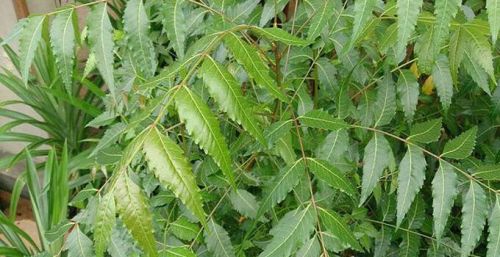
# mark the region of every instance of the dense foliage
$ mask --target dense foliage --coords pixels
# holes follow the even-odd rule
[[[243,256],[275,257],[298,256],[500,256],[500,119],[499,58],[500,0],[358,0],[354,1],[328,0],[227,0],[120,0],[85,2],[23,20],[13,34],[2,43],[19,72],[3,71],[0,81],[22,97],[22,102],[46,114],[35,118],[4,108],[9,102],[2,104],[1,114],[14,120],[0,129],[1,139],[29,142],[27,150],[2,162],[8,166],[26,158],[29,167],[16,185],[10,210],[14,209],[22,187],[26,182],[35,211],[41,242],[37,244],[15,226],[12,215],[0,215],[0,230],[7,238],[0,242],[0,253],[12,256]],[[10,129],[26,123],[48,130],[48,139],[15,132]],[[78,10],[90,8],[84,27],[78,26]],[[20,38],[18,55],[5,44]],[[43,168],[33,162],[31,155],[47,157]],[[43,181],[38,180],[36,170],[44,171]]]

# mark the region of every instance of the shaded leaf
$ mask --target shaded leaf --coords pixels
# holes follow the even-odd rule
[[[326,112],[321,110],[313,110],[298,118],[302,125],[314,128],[318,128],[322,129],[333,130],[333,131],[349,127],[349,125],[342,120],[335,118]]]
[[[363,251],[357,240],[352,232],[351,228],[349,228],[341,216],[333,211],[322,208],[319,208],[319,215],[323,225],[327,229],[331,232],[337,237],[344,243],[350,245],[354,249],[359,251]]]
[[[235,256],[233,247],[229,236],[222,226],[218,225],[213,219],[208,219],[208,230],[205,230],[205,241],[209,250],[209,251],[213,253],[215,257],[231,257]]]

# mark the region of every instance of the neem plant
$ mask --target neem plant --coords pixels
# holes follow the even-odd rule
[[[499,141],[498,135],[500,91],[496,86],[499,73],[497,39],[500,23],[500,1],[431,1],[415,0],[381,1],[375,0],[249,1],[131,0],[110,4],[100,1],[65,8],[50,14],[28,18],[21,32],[21,55],[21,76],[27,82],[31,62],[45,31],[52,31],[50,40],[62,81],[70,81],[72,68],[63,61],[74,59],[75,30],[90,51],[86,71],[92,71],[96,67],[109,93],[104,99],[107,110],[90,122],[92,126],[107,128],[89,157],[105,168],[106,179],[88,184],[75,196],[79,210],[62,252],[70,256],[311,256],[500,256]],[[72,22],[76,8],[91,7],[85,28],[81,30]]]

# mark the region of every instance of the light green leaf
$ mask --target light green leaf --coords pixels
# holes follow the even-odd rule
[[[208,229],[205,230],[205,241],[207,245],[209,251],[213,253],[215,257],[233,257],[235,256],[233,247],[229,236],[222,226],[218,225],[213,219],[209,219],[208,224]]]
[[[477,128],[476,126],[463,133],[457,137],[451,140],[446,143],[441,157],[449,158],[454,159],[463,159],[469,157],[472,152],[474,148],[476,140]]]
[[[270,233],[273,237],[270,243],[265,247],[263,252],[258,257],[286,257],[291,255],[293,251],[300,247],[305,242],[310,238],[310,234],[314,231],[315,214],[310,206],[309,206],[304,209],[297,209],[289,212],[271,229]]]
[[[30,69],[32,63],[39,43],[42,38],[42,31],[43,25],[45,21],[45,16],[33,16],[28,19],[23,28],[20,35],[19,44],[20,70],[21,76],[23,81],[25,85],[27,85]]]
[[[388,73],[384,76],[384,79],[379,85],[377,92],[377,97],[374,108],[373,112],[374,116],[374,127],[383,126],[389,124],[393,118],[396,112],[396,91],[394,87],[394,83],[392,79],[392,74]]]
[[[416,42],[414,51],[418,58],[417,63],[418,63],[418,67],[422,73],[428,74],[431,73],[433,65],[435,58],[435,52],[433,40],[435,30],[429,28],[426,32],[420,35]]]
[[[403,219],[410,208],[415,197],[422,187],[425,179],[425,169],[427,164],[423,153],[421,149],[412,145],[408,145],[408,149],[399,166],[397,198],[397,225],[399,226],[403,220]]]
[[[464,38],[466,38],[465,51],[469,51],[473,61],[483,68],[493,81],[496,81],[494,70],[493,62],[493,58],[492,47],[487,36],[481,31],[481,27],[485,27],[488,25],[484,20],[475,19],[467,23],[462,25],[465,34]]]
[[[114,44],[112,36],[113,30],[107,11],[107,3],[101,3],[93,6],[90,12],[87,20],[88,30],[88,37],[90,45],[90,48],[95,57],[96,65],[113,97],[116,98],[114,74],[113,76],[114,69],[113,64],[114,63],[113,52]]]
[[[462,220],[461,229],[462,233],[461,244],[462,245],[461,252],[461,257],[467,257],[472,252],[481,236],[484,225],[485,225],[488,211],[487,208],[486,196],[480,185],[473,181],[470,181],[470,185],[468,190],[462,201]]]
[[[99,257],[103,257],[106,249],[109,243],[109,239],[111,238],[112,230],[115,225],[116,221],[115,214],[116,216],[116,207],[113,194],[108,193],[102,197],[99,202],[94,223],[94,237],[96,256]]]
[[[76,226],[68,236],[65,242],[64,249],[68,251],[67,256],[70,257],[85,257],[94,256],[92,242],[85,234],[81,232],[79,226]]]
[[[411,71],[407,70],[402,70],[400,75],[398,79],[398,87],[397,85],[399,99],[401,102],[406,119],[410,121],[412,120],[417,106],[419,94],[419,85],[415,77]]]
[[[212,156],[214,160],[221,169],[231,185],[234,185],[234,177],[232,169],[230,156],[228,148],[220,129],[218,121],[211,112],[209,108],[201,99],[201,98],[185,86],[181,86],[175,97],[175,102],[178,112],[180,120],[184,123],[188,132],[193,138],[196,144],[197,144],[207,153]]]
[[[183,60],[185,51],[186,31],[186,19],[183,12],[182,7],[184,0],[168,0],[163,3],[163,27],[166,31],[169,39],[172,43],[174,49],[179,58]]]
[[[457,175],[454,171],[452,166],[446,162],[441,160],[439,163],[439,167],[436,173],[432,182],[433,209],[434,225],[434,234],[439,241],[441,239],[449,216],[456,196],[458,193],[457,187],[458,187]]]
[[[230,118],[240,124],[263,145],[268,145],[263,135],[256,116],[252,113],[252,108],[250,102],[245,98],[241,92],[241,88],[236,80],[225,68],[210,57],[207,57],[203,63],[201,71],[203,78],[203,80],[208,89],[210,94],[217,102],[222,110],[227,113]]]
[[[200,230],[199,226],[197,224],[189,222],[189,220],[182,216],[179,218],[174,222],[170,223],[169,227],[172,232],[176,237],[180,239],[189,241],[194,239],[197,237]]]
[[[286,102],[287,98],[277,86],[275,81],[271,77],[269,73],[270,69],[266,65],[258,54],[258,50],[253,47],[245,42],[234,33],[230,33],[224,37],[224,41],[226,45],[233,55],[236,60],[244,67],[249,76],[255,80],[259,86],[262,86],[268,90],[272,94],[281,101]]]
[[[163,186],[170,189],[202,223],[205,223],[205,214],[203,208],[202,202],[198,187],[190,165],[185,158],[183,150],[174,142],[168,137],[163,135],[155,126],[148,135],[144,143],[143,148],[148,164],[155,175]]]
[[[396,58],[398,62],[404,59],[406,52],[406,46],[410,38],[414,31],[418,16],[420,12],[422,6],[423,0],[397,0],[397,12],[398,20],[397,18],[398,30],[398,42],[396,48]]]
[[[322,208],[319,208],[319,215],[323,225],[327,230],[333,233],[337,237],[344,243],[350,245],[354,250],[363,251],[352,231],[345,222],[340,215],[333,211]]]
[[[284,200],[289,192],[298,184],[300,178],[305,172],[305,166],[304,161],[301,159],[281,170],[279,174],[275,176],[275,177],[268,187],[264,191],[264,197],[261,202],[261,205],[257,213],[256,218],[260,218],[265,212],[274,206],[278,203]]]
[[[335,8],[334,1],[332,0],[325,0],[327,1],[322,1],[322,5],[315,9],[315,11],[311,19],[308,32],[307,33],[307,40],[311,41],[317,38],[328,23],[328,21],[332,16],[334,12]]]
[[[196,256],[187,246],[185,247],[169,247],[161,252],[161,254],[165,254],[160,256],[164,257],[196,257]]]
[[[434,45],[435,55],[439,54],[439,51],[448,38],[450,25],[452,21],[456,15],[461,6],[462,0],[436,0],[434,7],[434,13],[436,17],[436,22],[434,26],[434,37],[432,41]]]
[[[474,61],[469,51],[465,51],[464,54],[463,63],[462,61],[463,66],[467,72],[478,86],[486,93],[491,96],[491,91],[489,87],[488,79],[488,75],[484,70],[482,67],[480,67],[478,63]]]
[[[448,58],[444,55],[440,55],[437,59],[433,68],[432,73],[432,78],[436,88],[442,105],[444,110],[448,110],[448,109],[451,104],[453,93],[453,83],[449,66]]]
[[[56,15],[52,23],[50,34],[51,44],[56,61],[58,71],[65,86],[68,93],[72,95],[73,91],[72,80],[75,51],[75,35],[73,19],[74,11],[73,7]]]
[[[297,257],[305,257],[316,256],[320,256],[321,251],[321,247],[318,240],[316,236],[314,236],[314,237],[310,239],[298,250],[296,255],[294,256]]]
[[[464,37],[466,36],[463,28],[459,27],[451,36],[448,48],[449,60],[449,65],[452,76],[454,82],[457,82],[458,72],[459,67],[463,60],[467,41]]]
[[[127,174],[118,177],[114,189],[114,195],[117,209],[121,219],[129,231],[132,236],[145,253],[149,256],[153,257],[157,256],[156,242],[153,235],[152,218],[152,214],[149,209],[147,199],[139,187],[129,178]]]
[[[253,26],[249,28],[257,34],[266,38],[270,40],[277,41],[288,45],[305,46],[309,45],[310,41],[302,39],[290,34],[284,30],[283,29],[272,27],[274,28],[262,28]]]
[[[488,221],[489,229],[488,243],[487,248],[488,248],[486,257],[493,257],[500,256],[500,202],[498,198],[495,201],[491,214]]]
[[[318,178],[326,182],[326,183],[334,188],[346,193],[351,196],[356,196],[356,191],[353,186],[345,176],[345,175],[336,168],[327,162],[322,160],[319,160],[311,158],[307,158],[307,165],[310,171],[315,174]]]
[[[149,20],[142,0],[132,0],[127,2],[123,17],[124,23],[124,29],[126,33],[127,41],[127,46],[132,57],[132,61],[140,72],[140,75],[144,78],[149,78],[154,75],[156,68],[156,58],[153,44],[149,36]]]
[[[392,151],[390,146],[388,142],[384,136],[375,133],[373,137],[366,146],[364,150],[363,166],[362,187],[361,193],[360,206],[364,203],[375,187],[378,181],[382,175],[384,170],[389,166],[392,159],[394,159]]]
[[[492,39],[493,44],[495,45],[498,35],[498,33],[500,29],[500,0],[486,0],[486,8],[488,12],[488,20],[489,22]]]
[[[489,165],[479,166],[476,170],[476,171],[473,175],[476,177],[486,180],[500,180],[500,165],[496,165],[492,164],[494,165]]]
[[[360,0],[354,2],[354,17],[353,28],[351,38],[349,44],[342,52],[347,53],[354,45],[358,39],[361,35],[361,33],[368,22],[372,16],[372,13],[377,3],[377,0]]]
[[[322,129],[333,130],[333,131],[349,127],[349,125],[342,120],[335,118],[326,112],[321,110],[313,110],[298,118],[302,125],[309,127]]]
[[[346,129],[343,129],[335,131],[329,133],[324,140],[317,149],[316,154],[318,158],[329,161],[331,164],[335,164],[339,159],[343,158],[344,153],[348,152],[349,146],[349,135]]]
[[[234,208],[236,210],[241,214],[245,216],[250,218],[254,218],[257,216],[257,212],[259,208],[259,204],[256,199],[254,195],[243,189],[236,189],[238,190],[233,190],[229,195],[229,197],[230,201]]]
[[[406,139],[413,142],[425,143],[425,144],[437,141],[441,134],[442,118],[439,118],[419,123],[413,125],[411,129],[410,136]]]

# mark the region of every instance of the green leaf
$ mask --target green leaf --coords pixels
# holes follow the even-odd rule
[[[320,256],[321,251],[321,247],[318,240],[316,236],[314,236],[314,237],[310,239],[305,243],[303,245],[297,252],[298,253],[294,256],[297,257],[305,257],[316,256]]]
[[[499,256],[500,254],[500,202],[498,198],[495,201],[491,214],[488,221],[489,229],[488,243],[487,248],[488,248],[486,257],[492,257]]]
[[[473,175],[473,176],[486,180],[496,180],[494,181],[500,180],[500,165],[496,164],[498,165],[489,165],[479,166],[476,170],[476,171]]]
[[[328,23],[328,21],[332,16],[334,12],[335,8],[334,1],[327,0],[329,1],[322,1],[322,5],[317,8],[312,16],[307,34],[307,40],[312,41],[317,38]]]
[[[29,18],[22,29],[19,41],[20,72],[23,81],[25,85],[27,85],[30,69],[32,63],[39,43],[42,38],[42,31],[43,25],[45,21],[45,16],[34,16]]]
[[[446,143],[441,157],[449,158],[454,159],[463,159],[469,157],[472,152],[474,148],[476,140],[477,128],[476,126],[463,133],[457,137],[451,140]]]
[[[159,256],[166,257],[196,257],[196,256],[187,246],[185,247],[169,247],[161,252],[162,255]]]
[[[373,10],[374,10],[378,0],[360,0],[354,2],[354,17],[353,28],[350,41],[348,46],[342,52],[347,53],[354,45],[361,35],[364,28],[367,24],[370,19],[371,19]]]
[[[106,249],[109,243],[109,239],[111,238],[112,231],[116,221],[115,214],[116,216],[116,208],[114,199],[113,194],[109,193],[100,198],[99,205],[97,209],[96,215],[94,223],[94,237],[96,256],[99,257],[103,257]]]
[[[240,85],[233,76],[221,65],[215,62],[211,57],[207,57],[203,63],[201,71],[203,78],[203,80],[208,89],[210,94],[217,102],[222,110],[227,113],[230,118],[240,124],[263,145],[268,145],[263,135],[256,116],[252,113],[251,103],[242,95]]]
[[[316,156],[321,159],[329,161],[331,164],[335,164],[339,159],[343,158],[344,153],[346,153],[349,149],[349,135],[346,129],[343,129],[335,131],[329,133],[324,140],[317,149]]]
[[[465,32],[463,28],[459,27],[451,36],[448,48],[449,60],[449,65],[451,74],[454,82],[457,82],[458,70],[463,59],[467,42],[465,38]]]
[[[398,30],[398,42],[396,48],[396,54],[398,62],[404,59],[406,52],[406,46],[409,40],[415,29],[416,22],[421,9],[423,1],[421,0],[397,0],[397,12],[398,20],[397,18]]]
[[[163,27],[166,31],[169,39],[172,43],[174,49],[179,59],[183,59],[185,51],[185,44],[187,33],[185,24],[187,22],[183,12],[182,7],[184,0],[168,0],[163,3],[163,17],[162,24],[163,22]]]
[[[102,150],[110,146],[116,142],[122,135],[125,130],[126,130],[127,126],[125,123],[116,123],[106,130],[103,136],[98,142],[97,146],[94,149],[91,154],[91,156],[95,156]]]
[[[364,203],[375,187],[378,181],[382,175],[384,170],[391,164],[391,160],[394,159],[391,148],[388,142],[384,136],[375,133],[373,137],[366,146],[364,150],[363,165],[362,187],[361,191],[360,206]]]
[[[276,41],[289,45],[302,46],[306,46],[310,44],[310,41],[302,39],[290,34],[284,30],[283,29],[272,27],[274,28],[262,28],[253,26],[249,28],[253,31],[253,32],[270,40]]]
[[[236,189],[238,190],[233,190],[229,195],[229,197],[230,201],[234,208],[236,210],[241,214],[249,218],[254,218],[257,216],[257,212],[259,208],[259,204],[256,199],[254,195],[243,189]]]
[[[209,219],[208,224],[208,229],[205,230],[205,241],[207,245],[209,251],[213,253],[215,257],[233,257],[235,256],[233,247],[229,236],[225,229],[221,226],[216,223],[213,219]]]
[[[56,61],[58,71],[65,86],[68,93],[72,95],[73,87],[73,78],[72,80],[73,73],[75,50],[75,35],[73,19],[74,11],[73,7],[56,15],[52,22],[52,25],[50,31],[51,44]]]
[[[473,181],[470,181],[469,189],[463,199],[462,210],[462,222],[461,227],[462,235],[461,242],[462,246],[461,251],[461,256],[464,257],[468,256],[472,252],[481,236],[483,228],[485,224],[487,216],[487,207],[486,196],[480,185]]]
[[[170,189],[203,224],[205,224],[205,214],[202,203],[201,196],[189,163],[185,158],[183,150],[174,142],[168,137],[163,135],[155,126],[148,135],[144,143],[143,148],[148,164],[155,175],[163,186]]]
[[[328,162],[311,158],[307,158],[307,165],[310,171],[315,174],[318,178],[326,182],[326,183],[334,188],[346,193],[351,196],[356,196],[356,191],[353,186],[345,176],[345,175],[336,168],[330,164]]]
[[[493,61],[492,47],[487,36],[481,31],[481,27],[487,27],[487,22],[480,20],[476,19],[462,25],[465,34],[464,38],[466,39],[465,50],[469,52],[472,59],[475,62],[486,71],[493,81],[496,81],[494,70]]]
[[[277,0],[275,1],[266,1],[263,8],[262,13],[259,24],[260,27],[262,27],[270,20],[276,15],[284,9],[289,0]]]
[[[403,220],[403,219],[410,208],[415,197],[422,187],[425,179],[425,169],[427,164],[423,153],[421,149],[412,145],[408,145],[408,149],[399,166],[397,200],[397,225],[399,226]]]
[[[147,199],[139,187],[129,178],[127,174],[117,177],[116,185],[114,188],[114,194],[117,210],[120,215],[120,217],[132,236],[137,242],[142,249],[148,256],[155,257],[157,256],[156,242],[153,235],[152,218],[152,214],[149,209]]]
[[[268,187],[264,191],[264,197],[261,202],[261,205],[257,213],[256,218],[260,218],[265,212],[274,206],[278,203],[284,200],[289,192],[298,184],[300,178],[305,172],[306,167],[305,166],[304,161],[301,159],[281,170],[279,174],[275,177]]]
[[[489,22],[492,39],[493,44],[495,46],[498,35],[498,33],[500,29],[500,0],[486,0],[486,7],[488,14],[488,20]]]
[[[255,80],[259,86],[262,86],[268,90],[272,94],[281,101],[286,102],[287,98],[277,86],[275,81],[271,77],[269,74],[269,69],[258,54],[258,50],[253,47],[244,41],[233,33],[229,33],[229,34],[225,36],[224,41],[226,45],[231,52],[235,58],[245,69],[249,76]]]
[[[388,72],[384,77],[384,79],[379,85],[377,92],[377,98],[375,103],[374,118],[375,122],[373,127],[383,126],[389,124],[393,118],[396,112],[396,91],[394,87],[394,83],[392,79],[392,75]]]
[[[456,15],[461,6],[462,0],[436,0],[434,6],[434,13],[436,17],[436,22],[434,26],[434,36],[433,40],[434,48],[436,52],[433,54],[439,54],[439,51],[448,38],[449,36],[449,32],[450,24]]]
[[[207,153],[212,156],[214,160],[221,169],[228,180],[230,184],[234,186],[234,177],[232,169],[230,156],[228,148],[220,130],[219,124],[216,118],[214,117],[209,108],[201,99],[201,98],[185,86],[181,86],[175,97],[175,102],[178,112],[180,120],[184,123],[188,132],[193,138],[196,144],[197,144]]]
[[[180,239],[189,241],[195,239],[200,231],[200,229],[198,225],[194,223],[189,222],[189,220],[182,216],[174,222],[170,223],[170,229],[175,236]]]
[[[417,63],[418,63],[418,67],[422,73],[429,74],[432,70],[435,58],[435,52],[433,40],[435,30],[429,28],[426,32],[420,35],[416,42],[414,51],[418,58]]]
[[[436,88],[442,105],[444,110],[448,110],[448,109],[451,104],[453,93],[453,83],[449,66],[448,58],[444,55],[440,55],[437,59],[433,68],[432,73],[432,78]]]
[[[419,85],[415,77],[411,71],[407,70],[401,70],[401,73],[398,79],[398,84],[397,86],[399,99],[401,102],[406,119],[410,121],[412,120],[417,106],[419,94]]]
[[[333,211],[322,208],[319,208],[319,214],[321,221],[323,225],[327,230],[331,232],[337,237],[338,237],[341,242],[350,245],[354,250],[363,251],[352,231],[348,226],[340,215]]]
[[[437,141],[441,134],[442,118],[439,118],[419,123],[413,125],[411,129],[410,136],[406,139],[413,142],[425,143],[425,144]]]
[[[454,202],[454,200],[458,193],[457,187],[458,187],[457,175],[454,171],[452,166],[446,162],[441,160],[439,163],[439,167],[436,173],[432,182],[433,211],[434,223],[434,234],[439,241],[442,237],[444,230]]]
[[[486,93],[491,96],[491,91],[489,87],[488,79],[488,75],[484,70],[482,67],[480,67],[478,63],[474,61],[469,51],[464,51],[463,66],[467,72],[478,86]]]
[[[314,231],[315,216],[313,211],[310,206],[309,206],[304,209],[300,209],[293,210],[284,215],[276,225],[271,229],[270,233],[273,237],[269,244],[265,247],[263,252],[258,257],[285,257],[290,256],[292,252],[298,248],[310,238],[310,234]]]
[[[132,61],[140,72],[140,75],[145,78],[149,78],[153,76],[155,72],[157,63],[153,44],[149,36],[149,20],[142,0],[132,0],[127,2],[123,17],[124,23],[124,29],[126,33],[127,41],[127,46],[132,57]]]
[[[114,74],[113,76],[114,69],[113,64],[114,63],[113,52],[114,44],[112,36],[113,30],[107,11],[107,3],[100,3],[93,6],[90,12],[87,20],[88,30],[88,37],[91,51],[95,57],[96,65],[113,97],[116,98]]]
[[[321,110],[313,110],[298,118],[302,125],[309,127],[322,129],[333,130],[333,131],[349,127],[349,125],[342,120],[335,118],[326,112]]]
[[[402,236],[403,240],[399,246],[399,255],[397,256],[406,257],[417,257],[419,256],[420,248],[420,241],[421,237],[418,235],[405,231]]]
[[[70,257],[83,257],[94,256],[92,242],[85,234],[81,232],[79,226],[76,226],[68,236],[65,242],[64,249],[68,251],[67,256]]]

